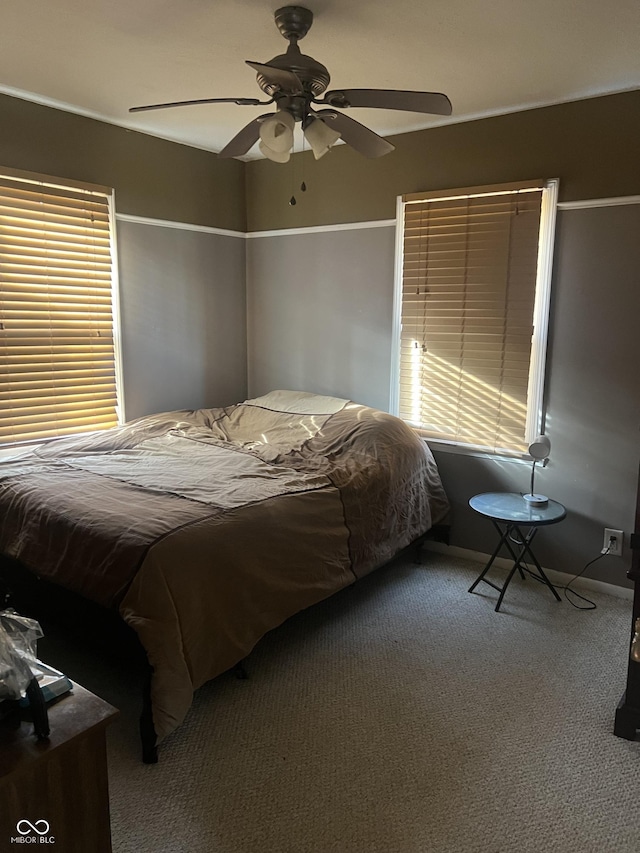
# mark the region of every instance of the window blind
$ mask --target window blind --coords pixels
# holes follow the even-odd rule
[[[117,407],[112,298],[112,263],[108,191],[59,186],[47,180],[8,174],[0,176],[0,443],[30,441],[116,426]]]
[[[399,414],[426,437],[496,452],[525,453],[527,410],[543,185],[532,186],[453,193],[442,198],[405,196],[403,246],[400,357]]]

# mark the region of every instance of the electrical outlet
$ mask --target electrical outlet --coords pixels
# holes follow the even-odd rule
[[[604,533],[604,537],[602,553],[606,553],[610,556],[622,556],[623,548],[624,534],[622,530],[618,530],[605,528]]]

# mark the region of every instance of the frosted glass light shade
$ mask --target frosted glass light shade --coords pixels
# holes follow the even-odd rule
[[[340,137],[340,133],[329,127],[325,122],[320,119],[316,118],[307,125],[304,129],[304,135],[312,150],[316,160],[321,158]]]
[[[295,121],[292,115],[285,111],[279,111],[264,120],[260,126],[260,141],[259,148],[266,157],[277,162],[286,162],[289,158],[291,149],[293,145],[293,133],[295,125]]]
[[[286,163],[290,158],[290,151],[279,152],[270,148],[261,141],[259,144],[259,149],[266,158],[278,163]]]

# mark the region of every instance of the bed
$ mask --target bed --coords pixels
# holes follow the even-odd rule
[[[145,760],[155,760],[155,747],[180,725],[188,712],[196,688],[240,663],[265,634],[295,613],[332,595],[385,563],[436,526],[447,522],[448,504],[430,448],[403,421],[381,411],[343,399],[293,391],[277,391],[232,406],[155,414],[103,433],[59,439],[0,464],[0,552],[38,577],[115,613],[136,633],[151,667],[149,718],[146,725]]]

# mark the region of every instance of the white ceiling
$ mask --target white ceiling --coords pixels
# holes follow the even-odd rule
[[[330,88],[390,88],[445,92],[453,103],[453,117],[445,119],[395,111],[354,109],[348,114],[384,136],[443,124],[640,87],[640,0],[347,0],[301,0],[314,14],[314,23],[300,48],[330,69]],[[286,2],[275,0],[15,0],[3,3],[0,33],[0,91],[213,151],[219,151],[243,126],[266,109],[228,104],[193,106],[129,115],[128,107],[142,104],[212,97],[264,97],[244,59],[265,62],[286,51],[287,44],[274,25],[273,12]],[[259,156],[256,148],[247,157]]]

